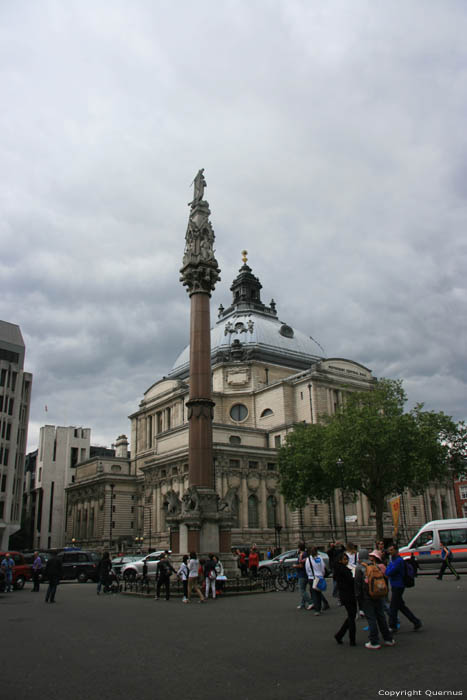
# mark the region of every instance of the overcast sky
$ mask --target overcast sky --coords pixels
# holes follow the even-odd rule
[[[222,280],[213,295],[212,320],[220,303],[229,304],[231,283],[241,264],[241,249],[248,248],[250,265],[263,284],[263,301],[276,300],[280,319],[317,339],[328,357],[347,357],[370,367],[376,375],[403,379],[412,406],[417,400],[462,420],[467,417],[466,313],[467,229],[467,4],[462,1],[292,0],[115,0],[17,1],[0,5],[1,92],[0,129],[0,318],[20,325],[26,344],[26,369],[34,373],[29,448],[36,448],[39,427],[45,423],[91,427],[93,444],[110,445],[120,433],[130,434],[128,415],[136,410],[145,390],[169,370],[188,340],[189,301],[179,277],[194,174],[204,166]]]

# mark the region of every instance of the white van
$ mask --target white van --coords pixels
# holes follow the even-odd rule
[[[441,541],[451,549],[454,557],[453,563],[455,568],[460,562],[463,566],[467,565],[467,518],[437,520],[426,523],[418,532],[408,545],[399,549],[400,555],[404,558],[408,558],[414,553],[421,570],[425,569],[438,568],[441,563]]]

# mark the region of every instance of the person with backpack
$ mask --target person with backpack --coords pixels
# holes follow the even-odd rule
[[[168,552],[164,552],[158,563],[156,571],[156,580],[157,582],[155,600],[159,600],[160,596],[160,590],[163,584],[165,588],[167,602],[170,598],[170,577],[172,573],[176,573],[168,558]]]
[[[367,618],[369,630],[369,640],[365,645],[366,649],[377,650],[381,648],[379,637],[379,631],[383,638],[385,646],[394,646],[395,642],[389,629],[385,618],[383,601],[388,592],[388,587],[384,575],[378,566],[371,560],[367,549],[361,549],[359,555],[359,560],[355,572],[355,582],[356,594],[360,608]]]
[[[448,567],[452,574],[456,576],[456,580],[460,580],[460,576],[454,568],[452,564],[453,556],[452,552],[447,545],[440,540],[442,564],[437,577],[438,580],[442,580],[443,574]]]
[[[399,554],[398,546],[393,544],[389,548],[389,552],[391,559],[386,569],[386,575],[389,579],[391,585],[390,620],[390,628],[393,633],[397,630],[397,616],[399,611],[411,621],[415,631],[422,627],[422,623],[406,605],[403,598],[404,591],[406,587],[413,587],[414,583],[414,578],[416,573],[411,565],[406,563]]]
[[[342,551],[337,561],[334,558],[333,573],[334,581],[336,582],[339,598],[347,613],[347,617],[342,626],[334,636],[338,644],[343,644],[342,640],[348,630],[349,636],[350,646],[356,646],[356,626],[355,621],[357,613],[357,604],[355,592],[355,584],[354,579],[348,565],[348,555]]]

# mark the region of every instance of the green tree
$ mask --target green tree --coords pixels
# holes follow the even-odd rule
[[[315,426],[303,426],[288,437],[286,444],[279,456],[280,487],[287,501],[293,506],[303,505],[303,498],[327,498],[333,488],[339,487],[351,492],[361,492],[367,496],[376,516],[377,537],[383,537],[383,515],[386,498],[407,488],[419,493],[432,482],[452,478],[453,473],[465,460],[466,431],[463,425],[458,425],[448,416],[442,413],[426,412],[420,403],[409,413],[404,412],[406,397],[401,381],[382,379],[375,383],[370,391],[349,393],[345,403],[333,416],[324,418],[319,440],[309,438],[308,431],[314,431]],[[293,487],[294,462],[296,471],[296,483]],[[302,492],[301,502],[298,497],[298,489]]]
[[[278,459],[280,489],[287,503],[294,508],[300,508],[306,505],[308,499],[326,500],[333,491],[335,487],[331,481],[331,477],[323,462],[323,450],[326,428],[323,424],[297,424],[294,430],[287,435],[285,445],[280,449]]]

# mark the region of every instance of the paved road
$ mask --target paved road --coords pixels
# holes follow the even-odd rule
[[[467,697],[467,575],[458,583],[448,577],[441,582],[424,576],[406,596],[407,603],[424,622],[424,629],[416,633],[404,618],[395,647],[368,652],[363,645],[367,638],[363,622],[358,622],[358,647],[338,646],[332,638],[345,614],[335,606],[320,617],[296,609],[297,595],[285,592],[220,599],[204,604],[183,605],[178,598],[169,602],[123,596],[96,596],[94,584],[70,584],[59,587],[56,605],[44,604],[43,590],[39,595],[24,591],[0,595],[1,625],[1,697],[10,700],[118,700],[122,698],[196,700],[270,700],[341,698],[361,699],[387,697],[382,691],[419,691],[422,698],[427,690],[461,691]]]

